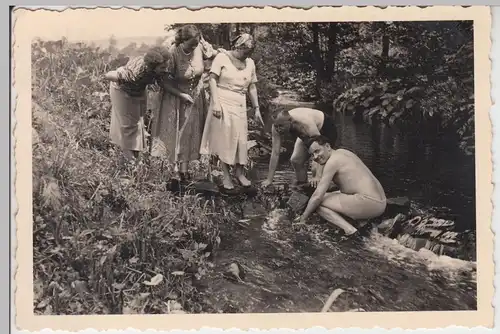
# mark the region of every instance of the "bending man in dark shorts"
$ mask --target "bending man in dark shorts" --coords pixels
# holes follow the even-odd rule
[[[333,147],[337,139],[337,130],[331,116],[327,115],[320,110],[308,108],[297,108],[287,111],[283,110],[276,113],[272,116],[272,149],[269,167],[268,177],[263,183],[264,188],[272,183],[278,163],[281,146],[282,137],[288,131],[296,140],[293,152],[291,158],[291,162],[296,174],[295,185],[303,185],[307,183],[307,168],[306,164],[310,156],[304,142],[308,138],[321,135],[328,139],[329,144]],[[323,167],[313,162],[311,186],[315,187],[319,181],[321,177]]]
[[[309,153],[313,155],[313,160],[324,167],[322,176],[302,215],[299,219],[299,223],[304,223],[315,210],[322,218],[344,230],[346,236],[356,236],[358,230],[344,219],[341,214],[356,220],[374,218],[382,215],[386,207],[386,195],[381,184],[359,157],[352,152],[344,149],[332,149],[329,143],[329,139],[321,136],[309,139],[306,143]],[[328,189],[332,180],[339,187],[339,191],[328,193]]]

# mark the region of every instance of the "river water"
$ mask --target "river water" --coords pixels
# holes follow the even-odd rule
[[[373,233],[363,244],[355,246],[336,242],[332,235],[332,228],[320,220],[311,222],[301,230],[294,229],[286,212],[277,205],[280,199],[278,195],[274,197],[261,196],[253,199],[233,198],[225,203],[235,215],[233,224],[221,226],[221,243],[214,260],[215,270],[204,279],[200,292],[207,305],[205,312],[319,312],[331,293],[339,288],[345,291],[334,303],[329,311],[347,311],[360,308],[366,311],[476,310],[476,267],[474,262],[437,255],[424,248],[416,251],[401,245],[398,241]],[[341,145],[355,151],[380,179],[389,197],[406,196],[423,208],[445,205],[447,217],[455,217],[460,229],[469,229],[474,227],[474,162],[426,137],[410,137],[394,128],[382,127],[375,129],[367,125],[353,123],[350,118],[336,115]],[[294,178],[285,153],[275,179],[277,183],[288,183]],[[264,178],[267,172],[267,161],[257,162],[252,176],[255,182]],[[229,280],[228,267],[239,263],[241,279]],[[290,106],[311,106],[289,100],[284,103]]]

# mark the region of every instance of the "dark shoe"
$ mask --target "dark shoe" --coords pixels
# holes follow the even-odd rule
[[[181,184],[179,180],[176,178],[171,178],[173,179],[169,179],[166,183],[166,187],[167,191],[169,191],[173,193],[177,193],[180,192],[181,188]]]
[[[191,180],[191,176],[189,172],[182,172],[178,175],[180,175],[180,181],[183,182],[187,182]]]

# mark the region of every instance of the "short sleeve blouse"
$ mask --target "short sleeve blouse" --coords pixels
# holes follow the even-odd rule
[[[258,81],[257,78],[255,64],[251,58],[246,58],[246,67],[241,70],[234,65],[227,54],[223,53],[219,53],[215,58],[212,64],[210,72],[218,76],[219,78],[219,86],[226,87],[230,89],[243,90],[247,89],[249,85]]]

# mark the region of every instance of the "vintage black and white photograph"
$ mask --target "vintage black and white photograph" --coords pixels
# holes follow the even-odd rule
[[[40,33],[31,39],[32,217],[33,314],[38,315],[85,315],[356,312],[477,311],[478,300],[476,224],[477,173],[492,173],[476,164],[475,27],[474,20],[406,20],[402,14],[398,20],[353,21],[233,22],[164,22],[156,28],[126,34],[110,21],[95,38],[83,38],[75,28],[61,26],[57,36]],[[83,27],[94,25],[90,20],[73,24]]]

